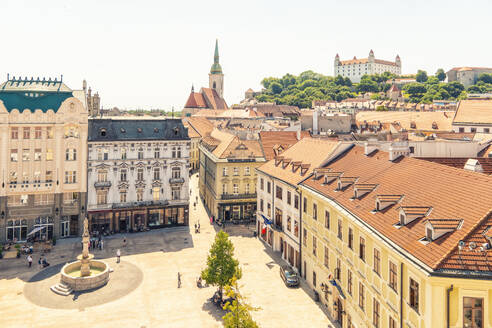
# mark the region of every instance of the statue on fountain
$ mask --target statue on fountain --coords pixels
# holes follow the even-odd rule
[[[89,253],[89,249],[90,235],[88,229],[88,221],[87,216],[84,220],[84,229],[82,237],[82,242],[83,246],[82,253],[78,258],[80,260],[81,264],[81,269],[80,269],[82,278],[83,277],[88,276],[91,274],[90,269],[90,261],[93,257],[93,255]]]

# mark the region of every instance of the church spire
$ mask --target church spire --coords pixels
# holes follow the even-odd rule
[[[211,68],[210,74],[222,74],[222,69],[219,63],[219,57],[218,44],[218,40],[216,39],[215,49],[214,56],[214,63]]]

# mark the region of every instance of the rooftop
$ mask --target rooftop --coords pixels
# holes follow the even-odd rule
[[[357,113],[356,118],[357,125],[361,125],[365,122],[395,123],[399,123],[401,127],[407,130],[448,131],[452,131],[452,123],[454,112],[447,112],[441,111],[437,112],[420,112],[410,111],[406,112],[394,111],[364,111]]]
[[[259,134],[259,139],[262,145],[266,160],[270,160],[293,145],[299,141],[296,131],[261,131]],[[309,131],[300,131],[300,139],[311,137]]]
[[[264,156],[261,146],[258,140],[241,140],[235,135],[214,128],[210,134],[202,139],[202,145],[216,157],[222,159],[250,159],[263,158]]]
[[[492,100],[461,100],[458,105],[455,117],[454,116],[453,124],[468,124],[472,123],[481,124],[492,124]]]

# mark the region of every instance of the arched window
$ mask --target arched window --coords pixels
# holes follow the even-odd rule
[[[213,89],[216,89],[216,83],[214,80],[213,85]]]

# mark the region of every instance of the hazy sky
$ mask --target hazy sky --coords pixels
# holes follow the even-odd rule
[[[281,76],[287,72],[296,74],[309,69],[328,75],[333,74],[333,62],[336,52],[344,59],[367,57],[369,50],[373,48],[376,58],[391,60],[399,53],[402,61],[403,73],[413,73],[420,68],[432,73],[441,67],[447,70],[455,66],[492,66],[492,43],[490,39],[492,4],[491,0],[447,1],[426,0],[398,1],[351,0],[337,1],[311,1],[269,0],[229,1],[97,0],[46,0],[42,1],[0,0],[0,80],[4,82],[7,73],[17,76],[58,76],[62,73],[69,88],[80,89],[84,78],[92,88],[100,93],[104,107],[135,108],[182,108],[189,94],[192,82],[196,88],[208,85],[208,73],[212,64],[215,39],[219,39],[220,60],[225,76],[225,97],[229,105],[242,100],[246,88],[259,89],[261,79],[268,76]]]

